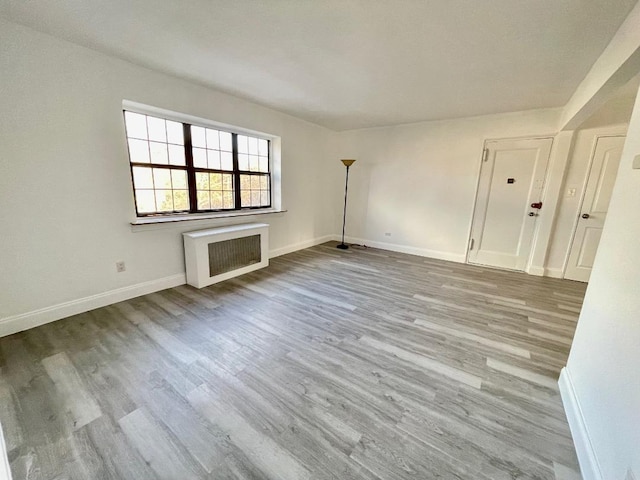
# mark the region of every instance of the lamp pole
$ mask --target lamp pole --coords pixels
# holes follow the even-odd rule
[[[337,245],[337,248],[342,249],[348,249],[348,245],[344,243],[345,232],[346,218],[347,198],[348,194],[348,187],[349,167],[356,161],[353,159],[342,159],[341,161],[346,167],[345,193],[344,200],[343,216],[342,237],[341,243]]]

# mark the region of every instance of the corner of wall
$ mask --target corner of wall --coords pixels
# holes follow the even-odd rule
[[[599,463],[596,456],[578,398],[572,381],[570,372],[568,367],[564,367],[561,372],[558,384],[562,400],[580,465],[582,475],[584,480],[605,480],[602,475]]]
[[[6,446],[1,426],[0,424],[0,480],[11,480],[12,477],[7,454]]]

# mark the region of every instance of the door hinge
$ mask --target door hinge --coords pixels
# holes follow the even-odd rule
[[[473,238],[470,240],[470,244],[469,249],[470,251],[473,250],[474,245],[475,241]]]
[[[482,157],[482,161],[485,162],[488,160],[488,155],[489,151],[488,148],[484,148]]]

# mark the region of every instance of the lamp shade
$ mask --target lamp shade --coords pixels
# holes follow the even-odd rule
[[[353,159],[341,159],[341,162],[347,167],[349,167],[357,160]]]

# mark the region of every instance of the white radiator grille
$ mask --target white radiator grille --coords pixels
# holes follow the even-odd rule
[[[199,288],[261,268],[268,265],[268,224],[246,224],[185,233],[183,235],[184,240],[187,283]]]
[[[210,277],[214,276],[258,263],[261,261],[260,235],[252,235],[250,236],[210,243],[208,245],[209,271]]]

